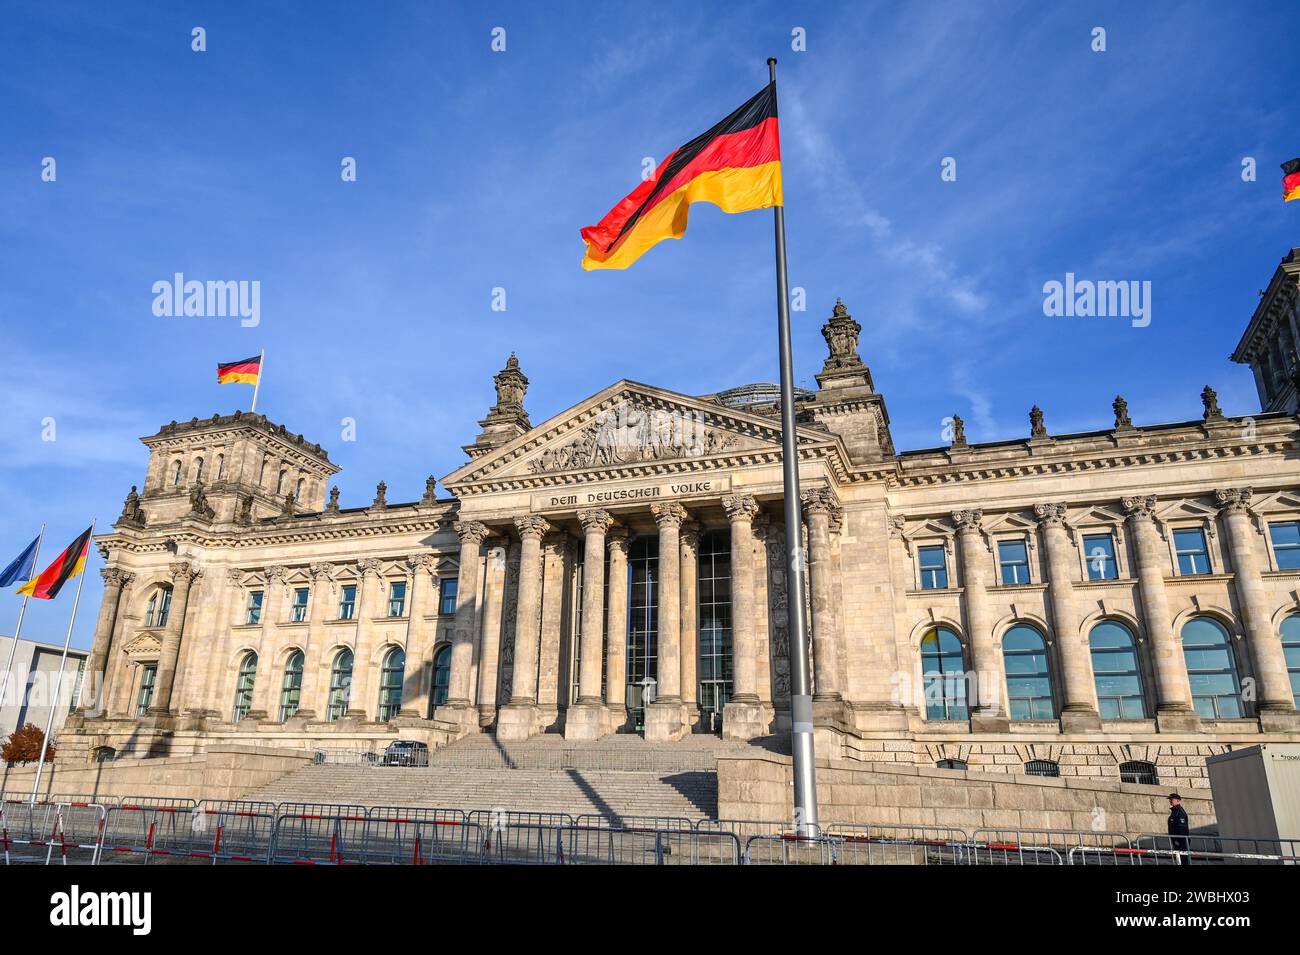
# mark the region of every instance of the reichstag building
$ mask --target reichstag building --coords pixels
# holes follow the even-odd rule
[[[623,379],[536,425],[526,409],[527,376],[514,354],[494,379],[496,395],[461,466],[415,502],[388,502],[383,483],[367,507],[341,507],[328,451],[262,416],[242,413],[171,423],[145,439],[149,467],[110,533],[97,537],[105,583],[82,700],[60,739],[61,754],[184,755],[218,742],[378,749],[397,737],[444,745],[473,732],[513,740],[550,732],[581,741],[624,732],[664,741],[704,732],[742,740],[789,731],[787,576],[776,387],[755,384],[695,397]],[[1265,741],[1300,742],[1300,470],[1297,466],[1297,295],[1300,249],[1280,264],[1231,358],[1253,368],[1262,410],[1247,417],[1226,417],[1208,386],[1193,421],[1135,423],[1118,396],[1112,428],[1054,435],[1034,407],[1023,439],[971,444],[958,418],[947,447],[896,450],[885,403],[858,351],[859,325],[840,302],[822,328],[828,350],[815,389],[798,394],[798,435],[819,756],[1204,787],[1206,755]]]

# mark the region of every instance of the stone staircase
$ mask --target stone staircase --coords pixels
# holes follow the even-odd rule
[[[501,808],[516,811],[623,816],[671,816],[692,819],[717,817],[716,757],[722,753],[749,751],[751,744],[723,741],[711,736],[692,736],[673,743],[650,743],[635,735],[618,735],[591,742],[566,741],[560,736],[545,735],[524,741],[501,743],[489,734],[475,734],[431,752],[429,767],[388,767],[352,759],[305,767],[243,797],[265,801],[449,808],[468,811]]]

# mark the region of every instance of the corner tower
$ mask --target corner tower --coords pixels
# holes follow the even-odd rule
[[[883,397],[875,392],[870,369],[861,359],[857,348],[861,325],[852,318],[842,300],[837,298],[832,314],[821,329],[829,351],[822,370],[816,377],[819,389],[813,399],[804,407],[811,418],[842,438],[853,462],[858,465],[879,462],[895,454],[889,427],[889,420]]]

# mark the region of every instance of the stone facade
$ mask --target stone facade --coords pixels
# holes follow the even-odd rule
[[[790,569],[805,573],[819,756],[1023,774],[1027,769],[1114,782],[1138,770],[1187,788],[1205,785],[1204,756],[1231,746],[1300,739],[1285,643],[1300,611],[1300,574],[1276,527],[1300,519],[1295,408],[1227,418],[1207,386],[1197,420],[1136,425],[1119,397],[1111,430],[1055,436],[1036,405],[1024,439],[975,444],[955,418],[949,447],[897,452],[884,400],[858,350],[859,325],[839,301],[823,329],[829,351],[815,390],[797,396],[803,518],[796,564],[788,560],[775,389],[760,384],[696,398],[624,379],[534,427],[524,407],[528,382],[514,354],[495,379],[497,396],[461,466],[413,503],[389,503],[382,482],[369,506],[343,508],[326,483],[337,470],[322,449],[259,416],[237,415],[170,424],[144,441],[151,454],[142,493],[133,489],[112,532],[96,539],[108,566],[82,711],[72,719],[63,745],[176,755],[251,739],[283,746],[370,747],[401,736],[439,744],[482,730],[510,740],[552,731],[580,741],[626,731],[665,741],[708,730],[750,739],[790,728],[787,611]]]

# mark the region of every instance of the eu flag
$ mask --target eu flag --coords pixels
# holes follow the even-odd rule
[[[36,554],[39,541],[38,537],[0,573],[0,587],[8,587],[20,582],[25,582],[30,579],[33,573]]]

